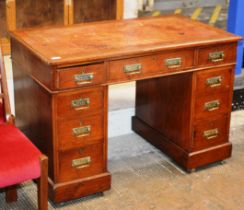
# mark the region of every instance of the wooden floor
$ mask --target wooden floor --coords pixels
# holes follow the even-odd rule
[[[237,111],[232,113],[231,135],[230,137],[233,144],[233,157],[227,161],[224,165],[218,163],[191,174],[186,173],[179,168],[163,154],[135,134],[130,134],[109,139],[109,168],[112,173],[112,189],[102,194],[99,194],[59,205],[54,205],[49,203],[49,209],[72,210],[197,210],[243,210],[244,194],[244,111]],[[36,190],[35,185],[30,182],[22,186],[19,190],[19,202],[10,205],[5,204],[3,193],[0,193],[0,210],[27,210],[36,209]]]

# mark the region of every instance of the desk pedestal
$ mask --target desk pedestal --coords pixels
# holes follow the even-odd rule
[[[197,78],[205,76],[205,72],[198,72],[176,75],[168,77],[157,78],[148,80],[137,81],[136,98],[136,114],[132,119],[132,129],[156,147],[165,153],[186,170],[190,171],[198,167],[218,161],[223,160],[231,156],[231,151],[232,145],[228,141],[228,135],[230,116],[228,111],[229,103],[225,109],[224,99],[219,99],[224,95],[228,102],[231,98],[231,91],[225,90],[220,91],[213,88],[212,91],[217,91],[206,96],[204,93],[204,99],[202,98],[201,81]],[[232,70],[226,68],[225,72],[231,79]],[[207,74],[216,73],[218,69],[207,72]],[[211,109],[206,107],[212,103],[212,106],[219,106]],[[208,121],[211,117],[211,122]]]

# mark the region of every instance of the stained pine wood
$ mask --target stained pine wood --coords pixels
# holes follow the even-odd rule
[[[65,29],[65,33],[63,33],[64,27],[27,30],[20,30],[13,33],[14,37],[24,44],[27,48],[34,44],[35,48],[32,51],[47,63],[58,65],[65,65],[86,62],[90,62],[96,60],[112,59],[124,56],[134,56],[143,53],[150,53],[162,50],[199,46],[206,46],[210,44],[219,44],[237,41],[239,38],[229,33],[189,19],[185,17],[172,15],[163,17],[121,21],[81,24],[74,25]]]
[[[136,113],[132,125],[132,129],[168,155],[184,169],[189,170],[230,157],[231,153],[231,144],[228,140],[234,71],[236,44],[240,37],[177,15],[155,18],[149,18],[133,20],[78,24],[67,27],[62,27],[22,30],[15,31],[11,35],[13,68],[14,74],[16,113],[17,118],[16,122],[42,151],[49,156],[49,196],[55,202],[66,201],[106,190],[111,187],[111,176],[107,169],[108,125],[108,85],[115,83],[137,80],[136,101]],[[73,128],[91,124],[91,133],[78,139],[72,134]],[[221,100],[221,108],[207,113],[202,107],[211,100]],[[71,105],[73,100],[79,100],[84,97],[90,99],[90,104],[77,111]],[[78,169],[72,167],[72,161],[84,157],[91,157],[91,163]],[[202,137],[205,132],[218,126],[219,136],[209,141]],[[209,53],[221,52],[223,56],[223,61],[210,62]],[[211,87],[206,82],[213,77],[220,78],[219,85]],[[166,63],[170,59],[180,59],[181,62],[169,67]],[[139,71],[135,71],[135,63],[140,65]],[[211,119],[216,119],[212,128],[210,123]],[[128,65],[130,70],[129,74],[125,70]],[[93,75],[87,79],[88,73]]]

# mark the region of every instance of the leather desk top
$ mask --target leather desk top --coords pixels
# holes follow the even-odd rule
[[[212,44],[218,44],[224,42],[231,42],[241,39],[239,37],[223,31],[179,15],[171,15],[154,18],[148,18],[118,21],[107,21],[94,23],[80,24],[64,27],[40,28],[24,30],[18,30],[12,33],[12,37],[18,39],[21,43],[25,45],[44,61],[51,65],[64,65],[87,62],[92,62],[102,60],[119,58],[125,56],[146,54],[163,50],[207,45]]]

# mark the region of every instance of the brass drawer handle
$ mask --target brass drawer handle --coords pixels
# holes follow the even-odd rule
[[[85,136],[90,135],[91,131],[91,126],[89,125],[90,126],[86,126],[75,128],[73,128],[72,131],[73,135],[79,138]]]
[[[182,63],[182,58],[173,58],[171,59],[166,59],[165,61],[165,65],[169,68],[176,68],[181,67]]]
[[[208,140],[215,138],[217,138],[219,133],[218,128],[214,128],[216,129],[212,129],[210,130],[204,131],[203,135],[205,139],[206,138]]]
[[[90,165],[91,161],[91,157],[89,155],[88,157],[80,158],[81,159],[76,159],[72,160],[72,167],[77,168],[81,168],[88,167]]]
[[[217,76],[217,77],[208,78],[206,81],[207,86],[212,87],[210,88],[220,86],[222,82],[222,77],[221,76]]]
[[[206,105],[204,105],[205,109],[209,111],[213,111],[219,109],[220,105],[220,101],[218,100],[213,100],[215,101],[211,101],[204,104]]]
[[[133,64],[131,65],[125,65],[124,68],[124,72],[127,74],[137,74],[141,73],[142,65],[143,64]]]
[[[81,99],[72,100],[71,103],[71,107],[75,109],[76,110],[80,110],[89,108],[90,103],[90,99],[88,98],[79,98]]]
[[[213,62],[219,62],[224,60],[224,57],[225,55],[223,51],[219,51],[221,52],[215,52],[209,53],[209,60]]]
[[[91,83],[94,77],[94,74],[92,73],[86,73],[88,74],[81,73],[83,74],[78,74],[74,75],[74,79],[77,85],[79,85]]]

